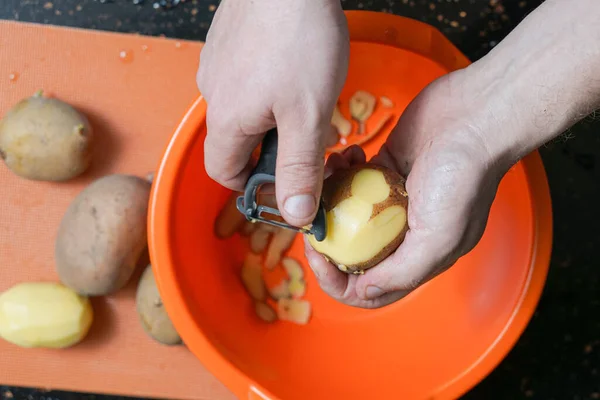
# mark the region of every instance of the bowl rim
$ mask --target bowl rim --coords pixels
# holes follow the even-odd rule
[[[194,321],[176,279],[173,256],[169,251],[172,241],[170,208],[174,201],[177,171],[197,137],[198,128],[204,125],[207,105],[201,94],[187,111],[174,133],[160,161],[152,186],[149,204],[148,223],[148,244],[151,262],[165,307],[182,338],[193,338],[193,348],[188,348],[214,376],[238,397],[256,399],[278,399],[273,394],[246,375],[215,348]],[[512,349],[529,323],[537,306],[545,284],[550,262],[553,237],[553,217],[549,185],[541,157],[536,149],[520,161],[524,169],[531,196],[531,209],[533,220],[533,241],[527,278],[521,290],[521,294],[506,325],[491,345],[470,367],[430,395],[440,399],[453,399],[461,396],[470,390],[494,370]],[[433,26],[405,17],[373,11],[345,11],[352,41],[373,42],[398,47],[424,55],[451,71],[469,66],[470,62],[454,45]]]

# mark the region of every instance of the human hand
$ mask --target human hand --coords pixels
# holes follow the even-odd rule
[[[547,0],[530,15],[487,55],[467,68],[449,74],[435,81],[419,94],[405,111],[396,127],[379,153],[372,161],[389,167],[407,176],[406,188],[409,198],[408,221],[409,229],[404,241],[390,257],[361,275],[348,275],[337,270],[306,243],[306,256],[323,290],[341,302],[358,307],[375,308],[392,303],[446,270],[475,246],[483,234],[491,205],[501,178],[515,162],[547,141],[559,135],[600,105],[600,80],[594,78],[600,68],[600,47],[595,39],[600,33],[600,4],[595,0],[583,0],[577,4],[564,0]],[[327,162],[327,169],[343,168],[353,163],[365,162],[364,153],[358,148],[351,148],[343,156],[333,155]]]
[[[330,123],[332,113],[347,74],[349,45],[347,25],[339,0],[317,0],[311,1],[279,0],[275,2],[266,0],[226,0],[221,2],[201,53],[201,61],[197,78],[198,86],[208,104],[207,115],[207,136],[204,144],[205,166],[208,175],[221,184],[233,190],[242,191],[252,168],[251,154],[261,141],[265,132],[277,126],[279,139],[275,187],[278,207],[287,223],[301,227],[313,221],[322,187],[325,148],[336,135]]]
[[[394,254],[361,275],[349,275],[340,271],[315,251],[306,240],[305,245],[307,258],[323,290],[335,299],[350,305],[367,308],[381,307],[397,300],[451,266],[460,257],[472,249],[482,236],[499,181],[509,166],[489,151],[483,132],[496,131],[494,119],[484,120],[469,112],[470,104],[461,103],[459,94],[464,85],[460,82],[462,73],[455,73],[437,80],[422,92],[406,110],[386,143],[372,162],[386,166],[407,176],[406,188],[409,196],[408,221],[409,228],[404,241]],[[367,162],[361,147],[354,146],[342,154],[334,154],[327,160],[326,173],[358,163]]]

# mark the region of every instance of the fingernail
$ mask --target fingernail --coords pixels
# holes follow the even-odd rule
[[[367,299],[373,299],[379,297],[384,294],[383,290],[378,287],[374,286],[368,286],[366,289],[366,295]]]
[[[300,195],[293,196],[287,199],[284,205],[285,211],[291,216],[295,218],[301,219],[310,217],[313,213],[315,209],[316,205],[315,200],[313,195],[304,194]]]

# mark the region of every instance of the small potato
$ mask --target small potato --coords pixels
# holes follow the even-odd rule
[[[337,171],[325,180],[323,187],[323,202],[326,210],[327,236],[322,242],[318,242],[312,235],[307,236],[311,246],[333,263],[343,272],[359,274],[376,265],[391,254],[403,241],[408,228],[408,195],[405,189],[405,179],[396,172],[381,166],[368,163]]]
[[[82,191],[72,202],[64,215],[59,228],[55,245],[55,259],[58,275],[64,284],[81,294],[91,296],[99,296],[111,294],[125,286],[131,277],[138,261],[147,245],[147,220],[148,204],[151,185],[146,179],[134,176],[115,174],[98,179]]]
[[[151,265],[148,265],[139,282],[136,297],[136,305],[141,324],[145,332],[151,337],[162,344],[169,345],[177,345],[182,343],[181,339],[174,327],[164,307],[156,284]]]
[[[91,163],[94,134],[91,126],[86,116],[76,110],[70,105],[60,100],[34,95],[19,102],[8,112],[0,122],[0,156],[11,171],[22,178],[41,181],[65,181],[73,178],[83,173]]]
[[[70,289],[58,283],[46,282],[19,283],[0,295],[0,337],[9,342],[21,347],[30,348],[51,348],[55,349],[70,347],[78,343],[87,335],[93,320],[93,309],[88,298],[79,295]]]

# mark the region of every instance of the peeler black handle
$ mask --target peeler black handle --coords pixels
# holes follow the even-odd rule
[[[275,173],[277,156],[278,136],[277,131],[275,128],[268,131],[263,138],[258,162],[251,172],[247,182],[243,196],[238,198],[237,209],[249,219],[260,219],[260,211],[256,201],[258,189],[265,184],[275,183]]]
[[[315,219],[310,229],[306,231],[304,228],[299,229],[278,221],[270,221],[261,217],[261,211],[280,216],[281,215],[278,210],[256,204],[257,189],[264,184],[271,183],[275,184],[275,173],[277,156],[278,138],[278,133],[275,127],[266,133],[262,142],[260,154],[257,164],[251,172],[243,196],[238,197],[237,204],[238,210],[242,213],[250,220],[258,220],[289,229],[300,230],[307,233],[313,234],[318,241],[324,241],[326,234],[326,218],[324,209],[321,202]]]
[[[277,155],[278,137],[277,129],[273,128],[267,132],[263,139],[259,159],[250,176],[253,176],[257,174],[262,174],[269,175],[274,177],[275,175]]]

